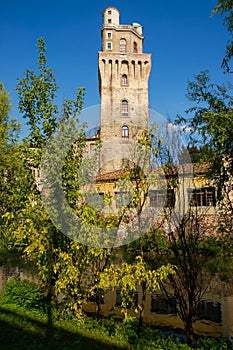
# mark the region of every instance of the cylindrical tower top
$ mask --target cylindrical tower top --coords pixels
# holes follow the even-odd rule
[[[118,9],[114,7],[107,7],[103,12],[103,24],[104,26],[119,25],[119,22],[120,14]]]

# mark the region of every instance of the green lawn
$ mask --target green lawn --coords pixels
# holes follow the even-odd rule
[[[144,328],[139,337],[137,333],[138,320],[129,317],[118,322],[110,318],[97,321],[84,315],[79,318],[71,312],[58,311],[54,306],[53,317],[53,325],[47,323],[47,313],[50,309],[43,295],[34,284],[24,280],[12,279],[6,283],[4,290],[0,294],[0,350],[71,350],[75,349],[80,350],[115,350],[119,349],[140,350],[191,350],[186,344],[181,344],[175,339],[166,339],[157,330],[153,330],[148,326]],[[196,349],[201,350],[228,350],[233,349],[232,344],[226,344],[226,341],[220,339],[216,341],[209,338],[199,339],[197,344]]]
[[[80,325],[80,322],[62,320],[58,320],[52,330],[53,334],[53,340],[51,336],[50,343],[46,337],[46,329],[47,327],[45,315],[41,315],[36,312],[31,312],[18,308],[13,305],[7,307],[0,307],[0,346],[1,350],[35,350],[39,349],[43,350],[52,349],[60,350],[77,349],[107,350],[114,349],[130,349],[129,344],[125,341],[109,336],[100,329],[90,328],[86,325]]]

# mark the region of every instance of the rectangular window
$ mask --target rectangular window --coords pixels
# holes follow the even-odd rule
[[[121,104],[121,113],[124,114],[128,114],[128,101],[124,100],[123,100]]]
[[[112,50],[112,43],[111,42],[107,42],[106,45],[108,50]]]
[[[121,208],[128,205],[130,203],[131,199],[131,197],[132,197],[130,192],[126,191],[120,191],[122,192],[117,192],[115,193],[116,199],[116,208]]]
[[[100,192],[102,193],[89,193],[87,197],[87,204],[91,207],[96,209],[97,210],[103,209],[104,207],[104,193]]]
[[[215,206],[216,204],[215,192],[215,188],[211,187],[204,187],[206,188],[192,189],[188,189],[188,199],[191,206],[202,206],[206,207],[211,206]]]
[[[164,207],[165,201],[165,194],[163,190],[151,190],[150,192],[149,190],[150,206],[153,207]]]
[[[123,37],[120,41],[120,52],[122,53],[126,53],[126,41]]]
[[[163,295],[158,295],[154,294],[151,298],[151,312],[154,313],[152,312],[159,314],[171,314],[176,315],[177,313],[176,305],[176,301],[175,297],[167,297]]]
[[[104,303],[104,297],[102,296],[99,297],[94,295],[95,296],[90,296],[89,299],[90,302],[96,302],[94,303],[101,302],[99,303],[103,305]]]
[[[165,190],[153,190],[149,191],[150,206],[159,208],[164,207],[174,208],[175,204],[175,194],[173,189],[167,189],[169,190],[163,189]]]
[[[217,302],[209,301],[202,300],[198,305],[197,314],[198,319],[202,319],[207,320],[218,323],[222,322],[222,318],[221,303]]]
[[[110,19],[108,19],[108,23],[111,24],[112,22],[112,20]]]
[[[129,131],[128,126],[123,126],[122,129],[122,137],[129,137]]]
[[[122,303],[121,292],[120,288],[116,288],[116,306],[119,306],[120,307]]]
[[[120,48],[120,52],[122,53],[126,53],[126,46],[125,45],[121,45]]]
[[[125,74],[123,74],[121,78],[121,85],[124,86],[128,86],[128,84],[127,75]]]
[[[138,305],[138,293],[139,292],[130,290],[129,293],[129,297],[130,301],[127,306],[127,308],[136,308]],[[122,305],[121,289],[120,288],[116,288],[116,306],[117,306],[121,307]]]
[[[107,37],[108,39],[112,39],[112,33],[111,32],[107,32]]]
[[[110,10],[108,10],[108,15],[111,15],[112,13],[112,11]]]

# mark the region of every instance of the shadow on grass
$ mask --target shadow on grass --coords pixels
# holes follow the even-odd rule
[[[0,307],[0,346],[1,350],[69,350],[75,349],[76,350],[112,350],[129,349],[129,347],[120,345],[115,345],[107,339],[96,339],[90,334],[89,336],[76,332],[68,331],[59,326],[53,328],[53,340],[52,338],[49,345],[46,341],[46,322],[39,321],[28,316],[21,315],[15,311],[10,310]]]

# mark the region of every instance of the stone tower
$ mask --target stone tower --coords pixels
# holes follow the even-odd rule
[[[102,51],[98,53],[99,81],[99,87],[101,100],[100,123],[100,138],[103,143],[103,148],[100,159],[101,172],[113,171],[119,168],[124,160],[130,158],[130,154],[133,142],[139,137],[142,130],[148,129],[148,82],[151,65],[151,54],[147,54],[143,53],[143,41],[142,26],[136,22],[129,25],[120,24],[120,15],[118,10],[114,7],[107,7],[103,12],[103,23],[101,32],[102,36]]]

